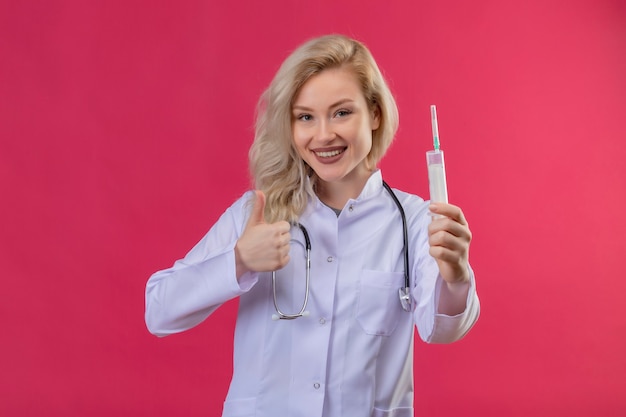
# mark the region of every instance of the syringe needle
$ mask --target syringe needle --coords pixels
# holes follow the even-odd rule
[[[433,134],[434,150],[426,152],[429,180],[430,198],[432,202],[448,202],[447,188],[444,161],[444,153],[440,148],[436,109],[435,105],[431,105],[431,117]]]
[[[432,129],[434,148],[435,150],[439,150],[440,148],[439,136],[437,119],[436,106],[431,104],[430,108],[431,112],[431,119]]]

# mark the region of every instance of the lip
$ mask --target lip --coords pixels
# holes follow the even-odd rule
[[[337,147],[332,147],[312,149],[311,151],[314,156],[316,160],[323,164],[330,164],[334,163],[342,158],[347,148],[346,146],[335,146]]]

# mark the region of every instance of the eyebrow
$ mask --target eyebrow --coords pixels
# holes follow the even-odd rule
[[[334,108],[342,105],[347,103],[351,103],[355,100],[347,98],[345,98],[339,100],[328,107],[330,108]],[[308,111],[312,111],[313,109],[300,105],[293,105],[292,110]]]

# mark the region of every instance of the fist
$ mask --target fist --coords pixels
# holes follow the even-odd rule
[[[436,216],[428,227],[430,255],[434,257],[437,262],[442,278],[450,284],[467,282],[469,279],[469,248],[472,237],[468,224],[460,208],[451,204],[441,203],[435,203],[430,206],[431,212],[441,216]]]
[[[262,191],[256,189],[250,217],[242,234],[235,245],[235,254],[237,269],[237,278],[241,277],[244,273],[252,271],[261,272],[279,270],[289,262],[290,236],[290,224],[284,220],[274,223],[266,223],[264,215],[266,198]]]

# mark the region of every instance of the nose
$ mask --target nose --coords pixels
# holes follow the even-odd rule
[[[323,119],[319,122],[316,137],[321,142],[330,142],[336,138],[336,134],[330,121]]]

